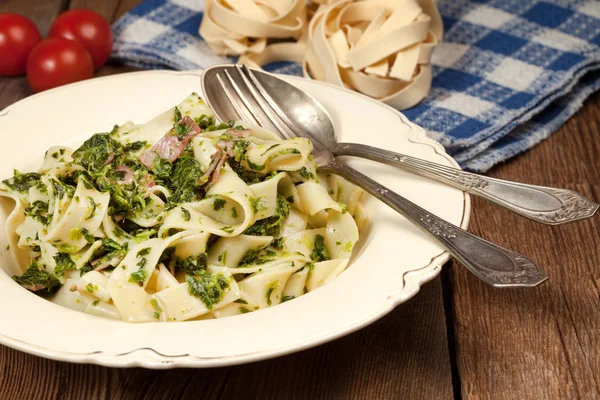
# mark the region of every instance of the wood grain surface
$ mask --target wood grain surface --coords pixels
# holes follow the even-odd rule
[[[418,295],[369,327],[336,341],[296,354],[247,365],[215,369],[155,371],[139,369],[114,369],[90,365],[75,365],[43,359],[0,346],[0,399],[126,399],[131,398],[256,399],[540,399],[600,398],[600,217],[558,228],[538,225],[474,198],[471,231],[499,244],[529,255],[543,266],[551,279],[539,288],[528,290],[502,290],[490,288],[476,279],[457,263],[449,264],[442,275],[424,286]],[[586,102],[582,110],[552,137],[526,153],[491,171],[490,175],[501,178],[574,189],[600,202],[600,93]],[[18,12],[32,18],[45,35],[54,17],[67,8],[91,8],[112,22],[140,1],[133,0],[0,0],[0,12]],[[24,78],[0,78],[0,109],[32,94]],[[96,72],[98,76],[130,71],[126,66],[109,65]]]
[[[463,398],[492,398],[569,399],[575,398],[600,399],[600,216],[596,215],[593,219],[556,227],[540,225],[516,216],[478,199],[474,199],[470,230],[501,245],[531,256],[549,273],[549,281],[538,288],[530,290],[495,290],[475,279],[457,264],[452,265],[449,284],[452,300],[456,355]],[[600,93],[595,93],[585,104],[581,111],[550,138],[523,155],[492,170],[491,176],[536,184],[568,188],[584,194],[595,201],[600,203]]]

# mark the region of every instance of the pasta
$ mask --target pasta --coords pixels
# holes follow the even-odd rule
[[[205,13],[198,32],[206,41],[213,52],[222,55],[240,55],[238,62],[257,68],[276,61],[290,61],[302,64],[304,76],[354,90],[381,101],[398,109],[410,108],[426,97],[431,87],[432,75],[430,61],[433,49],[443,36],[443,24],[434,0],[313,0],[309,2],[305,0],[207,0]]]
[[[38,172],[19,173],[0,183],[0,199],[11,207],[3,237],[22,269],[12,278],[23,287],[60,305],[91,314],[130,322],[177,321],[224,317],[251,312],[294,299],[329,282],[346,269],[366,217],[361,201],[363,191],[336,176],[318,174],[312,156],[312,143],[304,138],[283,140],[271,132],[239,122],[217,123],[212,110],[194,93],[178,105],[142,125],[127,123],[108,132],[95,134],[75,150],[60,146],[49,148]]]

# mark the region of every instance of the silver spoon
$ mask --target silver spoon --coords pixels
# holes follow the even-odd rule
[[[337,163],[329,149],[336,146],[335,137],[327,136],[316,138],[297,128],[288,116],[281,115],[280,110],[274,107],[275,98],[271,97],[262,84],[264,76],[269,77],[267,73],[231,65],[210,67],[202,75],[202,87],[205,98],[221,120],[242,120],[277,131],[287,138],[302,136],[310,138],[313,142],[315,159],[321,172],[330,172],[341,176],[358,185],[412,222],[438,241],[457,259],[479,278],[491,285],[498,287],[529,287],[538,285],[547,279],[547,275],[531,260],[524,256],[484,240],[436,216],[349,166]]]
[[[304,132],[302,136],[308,137],[323,144],[335,156],[355,156],[381,162],[449,185],[485,199],[537,222],[554,225],[575,221],[592,217],[600,206],[588,200],[574,191],[526,184],[491,178],[391,151],[357,143],[338,143],[336,139],[335,127],[329,114],[318,101],[297,87],[273,75],[263,71],[253,70],[257,83],[270,97],[269,104],[276,113],[289,125]],[[226,119],[236,114],[229,99],[213,95],[214,90],[222,94],[222,90],[215,89],[217,82],[214,76],[217,70],[213,68],[206,69],[205,76],[210,77],[212,82],[203,79],[207,96],[219,116]],[[272,129],[281,131],[280,127],[271,126]]]

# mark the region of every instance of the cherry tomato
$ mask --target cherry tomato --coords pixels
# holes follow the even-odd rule
[[[27,62],[27,77],[30,85],[35,92],[39,92],[44,90],[90,78],[93,76],[93,64],[91,56],[85,49],[81,43],[70,40],[58,38],[51,38],[42,41],[33,48]]]
[[[41,39],[39,31],[33,22],[27,18],[18,14],[8,13],[0,13],[0,75],[21,75],[25,73],[26,69],[27,58],[31,50]]]
[[[49,33],[49,37],[57,37],[79,41],[91,55],[96,69],[102,66],[109,57],[112,49],[113,35],[109,23],[99,14],[90,10],[74,9],[61,14],[54,22],[51,27]]]

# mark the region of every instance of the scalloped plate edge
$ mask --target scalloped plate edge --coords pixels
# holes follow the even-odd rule
[[[421,286],[438,276],[442,267],[451,257],[446,250],[433,257],[428,264],[405,273],[403,277],[403,288],[397,292],[389,295],[384,307],[359,320],[342,331],[326,332],[317,338],[312,338],[301,345],[265,351],[239,354],[233,356],[208,358],[185,354],[166,355],[148,347],[136,349],[128,352],[114,354],[106,352],[77,353],[54,350],[28,343],[15,338],[0,334],[0,343],[16,350],[58,361],[95,364],[108,367],[118,367],[122,368],[139,367],[154,369],[165,369],[183,367],[189,368],[226,366],[259,361],[293,353],[320,345],[344,336],[365,327],[386,315],[398,305],[415,296],[419,291]],[[403,114],[389,106],[362,94],[324,82],[317,83],[330,86],[378,104],[396,114],[401,122],[417,129],[411,129],[407,139],[412,143],[429,146],[439,155],[449,160],[455,167],[460,168],[457,162],[446,153],[442,145],[426,136],[424,129],[408,120]],[[0,110],[0,118],[8,116],[11,111],[37,97],[63,90],[67,90],[77,85],[86,84],[87,80],[63,86],[30,96]],[[93,81],[113,79],[118,76],[138,74],[159,73],[174,75],[201,75],[201,70],[180,71],[158,70],[150,70],[98,77]],[[468,229],[471,211],[470,195],[463,192],[464,204],[460,228]],[[282,75],[282,78],[303,79],[299,77]]]

